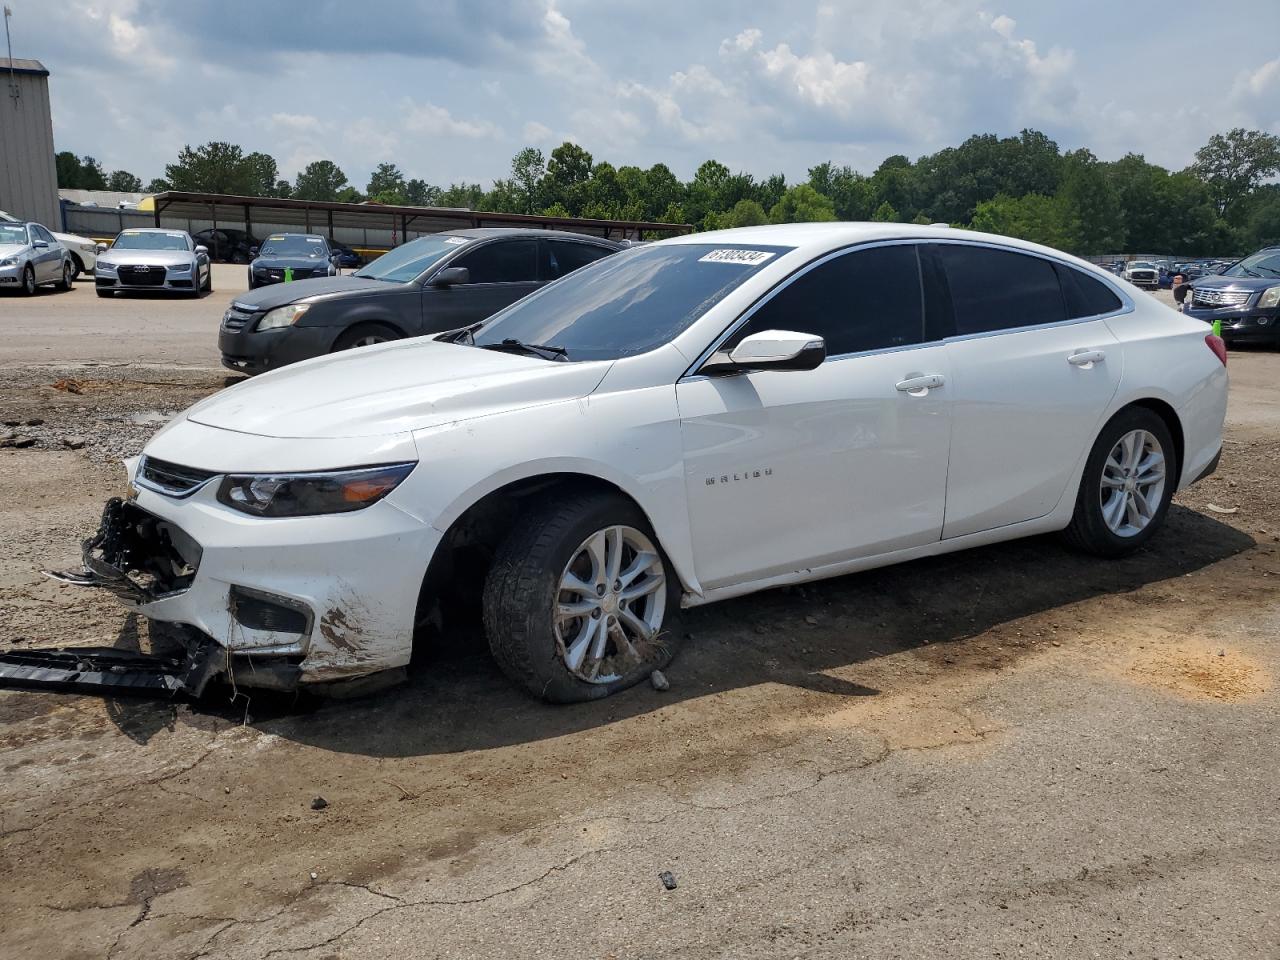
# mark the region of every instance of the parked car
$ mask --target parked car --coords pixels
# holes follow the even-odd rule
[[[1251,343],[1265,344],[1280,347],[1280,246],[1265,248],[1225,268],[1224,273],[1201,276],[1191,284],[1190,307],[1186,314],[1211,324],[1220,320],[1222,336],[1228,345]]]
[[[235,229],[219,228],[200,231],[193,236],[197,244],[205,246],[213,262],[248,264],[253,258],[253,250],[261,246],[260,241],[246,231]]]
[[[0,221],[0,289],[15,289],[26,295],[34,295],[40,285],[54,284],[60,290],[70,290],[72,286],[74,269],[69,253],[47,228],[35,222],[22,222]]]
[[[594,700],[641,680],[674,655],[681,607],[1019,537],[1064,530],[1071,544],[1106,558],[1127,555],[1147,544],[1163,523],[1172,495],[1214,471],[1221,452],[1228,383],[1223,344],[1201,325],[1078,259],[1025,241],[925,225],[813,223],[692,234],[626,250],[582,268],[469,328],[313,360],[218,392],[172,420],[129,466],[134,498],[109,504],[100,536],[87,543],[88,571],[63,576],[122,594],[141,615],[190,627],[189,690],[221,672],[242,686],[308,687],[405,666],[417,626],[440,623],[451,600],[475,599],[495,660],[520,687],[554,701]]]
[[[364,265],[364,258],[348,245],[329,238],[328,242],[331,249],[338,254],[337,266],[344,269],[356,269]]]
[[[160,291],[185,293],[197,298],[203,293],[212,293],[212,271],[208,251],[185,231],[160,228],[138,228],[121,231],[109,248],[104,245],[100,247],[95,278],[96,293],[100,297],[109,297],[120,291]]]
[[[1146,261],[1132,261],[1126,264],[1123,275],[1124,279],[1137,286],[1152,290],[1157,289],[1159,284],[1159,271],[1155,265]]]
[[[96,243],[89,238],[77,235],[50,231],[55,239],[59,241],[69,253],[73,266],[73,281],[83,273],[92,274],[95,268],[96,256]],[[18,218],[0,209],[0,221],[9,222],[21,222]]]
[[[253,374],[332,352],[461,327],[483,319],[555,278],[619,250],[618,244],[599,238],[554,231],[482,229],[424,236],[399,246],[351,275],[308,280],[256,290],[235,299],[225,313],[218,340],[223,364],[230,369]]]
[[[331,250],[325,238],[319,235],[283,233],[270,235],[261,248],[255,248],[253,261],[249,264],[248,277],[249,289],[281,282],[334,276],[338,275],[337,254]]]

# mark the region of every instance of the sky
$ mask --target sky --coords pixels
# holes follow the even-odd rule
[[[56,148],[95,156],[108,171],[122,167],[149,181],[186,145],[222,139],[274,155],[288,180],[313,159],[331,159],[361,188],[381,160],[438,186],[508,176],[511,156],[524,145],[548,151],[568,139],[616,165],[665,163],[686,180],[706,158],[762,177],[780,171],[793,183],[825,159],[870,172],[892,153],[917,158],[982,131],[1011,136],[1026,126],[1042,130],[1067,150],[1086,145],[1104,160],[1135,152],[1170,168],[1183,168],[1211,135],[1239,126],[1280,134],[1280,1],[1266,0],[1137,4],[1116,0],[856,0],[766,2],[714,0],[313,0],[305,4],[252,0],[178,3],[171,0],[11,0],[14,56],[40,59],[49,70]]]

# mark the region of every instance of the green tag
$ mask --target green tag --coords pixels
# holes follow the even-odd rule
[[[286,267],[284,271],[284,282],[293,282],[293,269],[290,267]]]
[[[1222,327],[1221,319],[1215,319],[1212,323],[1212,332],[1214,336],[1221,337]]]

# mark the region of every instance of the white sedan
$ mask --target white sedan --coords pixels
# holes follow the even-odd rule
[[[697,234],[625,250],[557,281],[472,328],[313,359],[235,386],[201,402],[163,428],[130,467],[134,496],[108,505],[102,535],[86,545],[87,571],[67,578],[111,589],[146,616],[190,627],[195,691],[218,672],[243,685],[300,687],[402,668],[431,629],[475,609],[500,667],[528,692],[554,701],[592,700],[633,684],[670,659],[681,632],[673,624],[681,607],[1020,537],[1061,530],[1075,546],[1106,558],[1134,552],[1160,529],[1173,494],[1216,469],[1228,392],[1225,348],[1206,328],[1083,261],[1034,244],[961,230],[893,224],[804,224]]]

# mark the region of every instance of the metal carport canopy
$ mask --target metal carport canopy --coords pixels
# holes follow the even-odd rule
[[[250,233],[254,222],[296,226],[320,233],[328,233],[335,228],[394,230],[402,241],[407,233],[429,233],[478,227],[514,227],[556,229],[618,239],[639,239],[644,231],[665,234],[684,234],[692,231],[692,225],[640,221],[558,217],[477,211],[455,208],[383,205],[374,203],[344,203],[174,191],[167,191],[154,195],[154,218],[156,227],[161,226],[161,216],[214,221],[221,226],[243,225]]]

